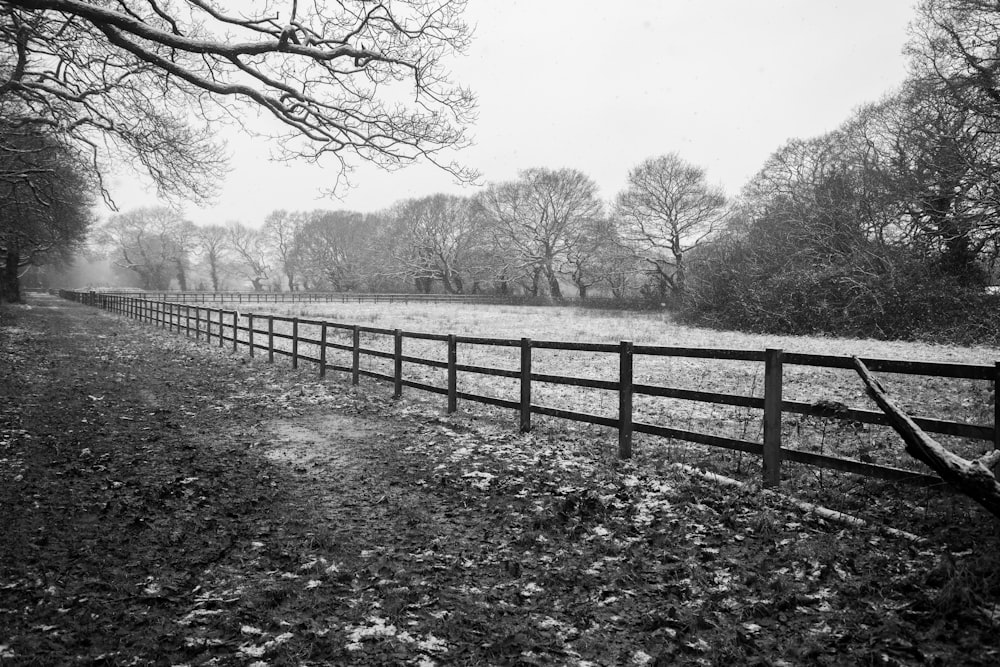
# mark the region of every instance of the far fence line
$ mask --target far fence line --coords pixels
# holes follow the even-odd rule
[[[393,293],[285,291],[228,291],[222,292],[190,291],[100,290],[89,294],[121,295],[150,300],[180,303],[233,303],[240,304],[273,303],[457,303],[507,305],[566,305],[597,308],[647,310],[659,304],[645,299],[630,298],[588,297],[584,299],[569,297],[556,300],[548,297],[535,297],[516,295]],[[73,291],[79,294],[87,294],[87,291]],[[62,294],[63,290],[52,292]]]
[[[146,291],[133,293],[121,292],[128,296],[144,298],[148,300],[187,303],[331,303],[335,302],[350,303],[395,303],[418,302],[440,303],[457,302],[488,303],[505,303],[519,301],[520,298],[486,295],[429,294],[340,292],[278,291],[243,291],[221,292],[187,291],[167,291],[153,292]],[[105,294],[119,294],[112,291]]]
[[[392,383],[397,399],[407,387],[446,396],[448,414],[456,411],[459,399],[510,409],[518,413],[521,432],[530,431],[532,413],[617,428],[619,457],[631,458],[634,432],[754,454],[763,458],[763,484],[778,486],[782,460],[892,481],[933,486],[943,482],[937,475],[781,447],[782,413],[802,414],[872,424],[889,424],[883,412],[846,408],[831,416],[829,406],[782,399],[782,370],[784,365],[853,369],[851,357],[784,352],[780,349],[743,350],[637,345],[627,340],[614,344],[504,339],[414,332],[273,315],[249,313],[107,293],[60,291],[59,296],[149,323],[212,343],[213,337],[221,348],[230,343],[234,352],[244,345],[252,358],[257,351],[266,352],[271,363],[275,355],[290,356],[293,369],[303,360],[317,365],[321,379],[330,370],[349,373],[355,386],[362,376]],[[764,366],[764,397],[755,397],[633,383],[633,360],[636,355],[663,356],[762,362]],[[763,411],[763,443],[633,421],[633,396],[655,396],[758,409]],[[532,373],[532,351],[536,349],[579,351],[617,355],[619,371],[617,380],[610,380]],[[532,383],[569,385],[617,392],[619,413],[614,417],[578,412],[532,403]],[[989,381],[1000,387],[1000,363],[982,365],[862,358],[871,371]],[[995,400],[993,427],[914,416],[913,421],[928,432],[989,441],[1000,449],[1000,400]],[[516,370],[458,364],[458,344],[520,348],[520,365]],[[456,390],[458,372],[518,379],[520,390],[517,401]],[[403,355],[405,339],[438,341],[447,345],[446,361]],[[403,377],[404,362],[447,370],[447,385],[443,388]],[[393,338],[393,353],[360,346],[361,333]],[[392,360],[392,375],[360,368],[362,356]],[[328,350],[350,352],[350,365],[328,363]],[[351,345],[328,341],[331,329],[351,332]],[[318,358],[299,353],[302,344],[317,347]],[[275,331],[274,322],[291,324],[291,334]],[[275,339],[288,341],[290,349],[275,348]],[[304,327],[313,327],[313,337],[302,335]]]

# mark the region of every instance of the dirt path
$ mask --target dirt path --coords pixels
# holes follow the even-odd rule
[[[354,389],[337,377],[321,384],[309,369],[293,371],[50,297],[34,297],[30,305],[0,311],[0,664],[526,664],[994,664],[1000,650],[996,530],[950,535],[917,547],[873,531],[844,531],[786,506],[717,488],[667,468],[655,474],[638,464],[621,465],[611,456],[612,440],[563,429],[524,435],[484,417],[444,417],[418,398],[393,402],[384,387]]]

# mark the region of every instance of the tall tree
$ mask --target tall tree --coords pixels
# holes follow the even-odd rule
[[[686,277],[685,254],[706,241],[719,221],[726,202],[722,189],[707,184],[704,170],[683,160],[675,152],[645,160],[629,172],[626,188],[618,195],[615,205],[616,213],[622,224],[619,232],[624,243],[650,267],[664,297],[668,291],[675,297],[683,297]]]
[[[306,220],[300,228],[297,243],[300,252],[301,270],[314,286],[326,286],[335,291],[351,291],[364,287],[366,280],[378,269],[370,264],[372,240],[376,232],[375,226],[361,214],[353,211],[314,211],[306,215]]]
[[[20,300],[20,275],[29,268],[67,255],[83,242],[91,219],[93,185],[85,165],[81,164],[76,155],[64,142],[61,136],[39,127],[26,127],[15,124],[0,118],[0,302]]]
[[[272,269],[270,262],[270,251],[265,237],[260,231],[246,226],[238,222],[230,222],[227,226],[229,247],[235,256],[237,265],[255,291],[262,291],[265,286],[265,282],[270,276]]]
[[[577,232],[579,239],[568,248],[565,260],[562,265],[562,272],[576,288],[581,299],[588,298],[591,287],[607,282],[611,279],[610,286],[617,286],[613,276],[619,275],[618,270],[624,268],[620,263],[621,257],[617,225],[614,218],[598,217],[586,221]]]
[[[195,241],[208,267],[213,292],[220,292],[223,266],[229,251],[228,234],[226,227],[216,224],[198,226],[195,230]]]
[[[285,210],[275,210],[266,217],[262,231],[274,255],[274,263],[284,276],[288,290],[294,292],[297,288],[297,279],[299,258],[297,245],[298,233],[304,221],[303,215],[299,213],[290,213]]]
[[[918,78],[907,83],[900,91],[877,104],[862,109],[846,128],[859,136],[854,145],[864,149],[864,162],[858,161],[855,168],[860,173],[875,175],[877,186],[870,191],[879,193],[870,209],[888,224],[889,235],[880,230],[879,236],[918,249],[945,272],[968,284],[977,284],[983,280],[982,260],[1000,226],[1000,124],[955,105],[946,92]]]
[[[1000,5],[994,0],[922,0],[917,7],[917,19],[912,25],[913,37],[908,47],[915,77],[922,82],[944,91],[958,108],[1000,121]]]
[[[440,281],[446,293],[461,294],[486,278],[488,232],[481,213],[474,205],[472,199],[442,194],[437,195],[406,201],[397,205],[392,213],[392,231],[387,237],[393,268],[400,274],[414,281]]]
[[[536,297],[546,293],[557,300],[562,298],[559,275],[568,253],[583,240],[582,229],[603,215],[603,204],[597,195],[597,185],[587,176],[578,170],[537,168],[523,171],[517,181],[492,184],[480,195],[479,203],[491,226],[496,248],[508,262],[500,278],[502,282],[516,278],[525,278],[528,292]]]
[[[168,290],[175,277],[182,289],[186,289],[186,269],[189,259],[187,255],[190,249],[191,223],[182,218],[175,210],[166,207],[136,209],[111,216],[99,231],[98,240],[109,249],[113,261],[117,266],[130,270],[139,276],[141,287],[148,290]]]

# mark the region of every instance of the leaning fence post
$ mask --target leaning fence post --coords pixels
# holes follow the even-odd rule
[[[358,325],[354,325],[352,328],[352,385],[359,385],[360,367],[360,329]]]
[[[298,318],[293,318],[292,323],[292,368],[297,370],[298,366],[299,328],[299,322]]]
[[[765,352],[763,447],[763,482],[765,486],[776,486],[780,485],[782,401],[782,349],[767,348]]]
[[[394,389],[393,398],[400,398],[402,395],[402,370],[403,366],[402,353],[402,331],[399,329],[394,329]]]
[[[457,342],[455,334],[448,334],[447,369],[447,413],[454,413],[457,409]]]
[[[629,341],[621,341],[620,345],[619,362],[620,369],[619,378],[619,457],[624,460],[632,457],[633,422],[633,343]]]
[[[522,338],[520,349],[520,432],[527,432],[531,430],[531,383],[532,361],[532,342],[530,338]]]
[[[321,324],[320,343],[319,358],[320,368],[319,372],[320,378],[325,378],[326,374],[327,336],[328,333],[327,328],[327,324],[324,320]]]

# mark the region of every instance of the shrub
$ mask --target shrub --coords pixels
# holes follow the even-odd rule
[[[705,254],[693,268],[682,316],[696,324],[773,334],[829,334],[886,339],[924,339],[961,343],[1000,341],[1000,299],[945,272],[916,253],[880,248],[864,247],[837,254],[824,254],[806,249],[795,251],[785,248],[765,254],[740,241],[728,241]]]

